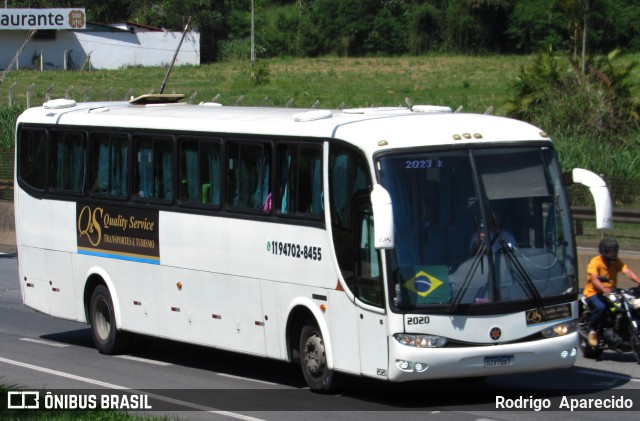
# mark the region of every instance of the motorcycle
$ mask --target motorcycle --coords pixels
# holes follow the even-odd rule
[[[594,347],[589,345],[588,336],[589,330],[588,325],[591,314],[591,310],[585,297],[581,297],[580,302],[579,335],[579,347],[584,357],[591,359],[599,358],[605,350],[612,350],[620,352],[633,352],[638,363],[640,363],[640,286],[626,289],[614,289],[611,293],[603,295],[608,305],[608,311],[598,331],[598,345]]]

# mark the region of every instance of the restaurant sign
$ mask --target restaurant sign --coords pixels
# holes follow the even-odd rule
[[[52,9],[14,9],[6,8],[0,10],[0,30],[34,30],[82,29],[86,29],[86,13],[84,8]]]

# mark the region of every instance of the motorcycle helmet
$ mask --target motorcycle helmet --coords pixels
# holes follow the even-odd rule
[[[615,261],[618,256],[619,246],[616,240],[612,238],[603,238],[599,244],[599,252],[603,257],[606,261],[610,263]]]

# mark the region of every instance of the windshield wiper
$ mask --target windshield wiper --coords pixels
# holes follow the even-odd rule
[[[469,286],[479,264],[483,263],[483,257],[488,247],[486,243],[482,243],[475,254],[469,269],[466,274],[463,282],[460,288],[456,294],[448,310],[449,313],[454,314],[457,310]]]
[[[517,273],[516,279],[519,279],[529,293],[530,297],[534,299],[536,306],[545,321],[545,316],[543,311],[544,303],[533,281],[517,258],[510,244],[509,244],[504,240],[499,240],[500,250],[505,255],[508,265],[512,265],[515,269]]]

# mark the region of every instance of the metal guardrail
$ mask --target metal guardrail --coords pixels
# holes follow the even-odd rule
[[[614,222],[637,224],[640,224],[640,211],[633,210],[615,209],[613,211],[613,218]],[[573,219],[581,221],[588,220],[594,220],[595,216],[595,210],[591,208],[585,207],[572,207],[571,210]]]
[[[13,190],[14,182],[13,180],[0,180],[0,190]]]

